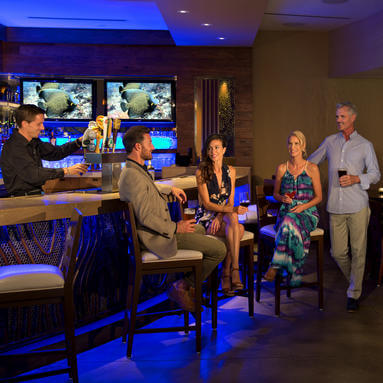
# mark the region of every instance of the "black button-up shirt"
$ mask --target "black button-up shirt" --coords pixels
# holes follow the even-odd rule
[[[55,146],[47,142],[43,142],[39,138],[35,138],[29,141],[15,129],[13,133],[3,146],[0,161],[3,177],[5,187],[10,195],[21,195],[38,190],[42,190],[42,186],[47,180],[52,179],[61,178],[65,175],[62,168],[56,169],[44,168],[42,165],[42,160],[53,161],[60,160],[78,150],[79,146],[76,141],[66,143],[60,146]]]

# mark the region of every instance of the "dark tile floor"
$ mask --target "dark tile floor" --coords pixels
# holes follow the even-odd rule
[[[210,309],[203,312],[203,349],[200,355],[196,354],[194,332],[187,336],[181,333],[137,335],[134,340],[133,357],[130,361],[125,357],[126,346],[118,339],[78,355],[80,383],[133,382],[251,382],[264,383],[268,382],[349,383],[380,382],[383,375],[383,288],[376,288],[374,282],[367,280],[364,295],[360,305],[360,311],[352,314],[346,312],[346,282],[334,263],[327,254],[325,269],[325,310],[321,312],[317,307],[317,294],[315,290],[304,289],[294,290],[290,299],[283,295],[281,307],[281,317],[275,317],[271,283],[263,291],[261,303],[255,305],[255,318],[250,318],[247,313],[247,298],[237,297],[220,301],[218,331],[211,331]],[[69,380],[65,374],[37,381],[60,383]],[[170,317],[158,321],[152,325],[161,326],[161,322],[182,322],[180,317]]]

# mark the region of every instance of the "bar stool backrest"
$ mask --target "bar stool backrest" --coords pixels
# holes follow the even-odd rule
[[[265,179],[263,186],[256,188],[256,202],[258,210],[257,221],[258,219],[258,230],[262,227],[271,224],[275,224],[277,214],[279,210],[280,204],[274,202],[273,203],[271,199],[267,199],[267,197],[272,197],[273,195],[274,180]]]
[[[131,259],[136,265],[136,267],[142,266],[142,262],[140,246],[137,233],[136,221],[134,213],[133,206],[131,202],[126,203],[127,208],[123,212],[124,216],[125,226],[127,232],[127,236],[126,236],[128,243],[127,242],[128,248],[128,252]]]
[[[66,236],[65,245],[62,258],[59,267],[63,274],[65,282],[65,289],[72,289],[75,269],[78,256],[78,252],[81,234],[81,231],[83,216],[78,209],[73,209],[70,220],[68,224],[69,226],[66,231]]]

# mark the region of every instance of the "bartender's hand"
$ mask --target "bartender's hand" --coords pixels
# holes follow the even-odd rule
[[[81,175],[86,172],[89,165],[87,164],[83,164],[79,163],[67,168],[63,168],[65,177],[66,176],[69,175]]]
[[[360,179],[359,176],[351,175],[345,175],[339,178],[339,182],[341,187],[345,187],[350,186],[357,183],[360,183]]]
[[[182,189],[176,187],[172,187],[171,191],[172,193],[181,204],[185,203],[187,201],[187,197],[185,193]]]
[[[191,233],[195,231],[196,220],[195,219],[192,219],[188,220],[182,220],[177,222],[177,228],[176,232],[179,233]]]

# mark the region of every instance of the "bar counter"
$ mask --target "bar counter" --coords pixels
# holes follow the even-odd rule
[[[118,193],[109,193],[105,194],[80,191],[64,192],[42,195],[4,198],[0,199],[0,226],[11,225],[43,221],[48,221],[58,219],[69,218],[73,208],[78,208],[84,216],[89,216],[102,214],[104,207],[109,207],[114,204],[117,209],[121,203]]]
[[[18,224],[69,218],[73,208],[78,208],[84,216],[92,216],[101,214],[105,211],[108,211],[121,209],[123,202],[120,200],[118,192],[112,193],[101,193],[92,191],[81,191],[61,192],[43,195],[19,197],[0,198],[0,226],[13,225]],[[189,199],[197,199],[197,189],[196,180],[194,175],[189,175],[155,181],[184,189]],[[240,186],[246,184],[250,184],[250,168],[237,168],[236,186]]]

